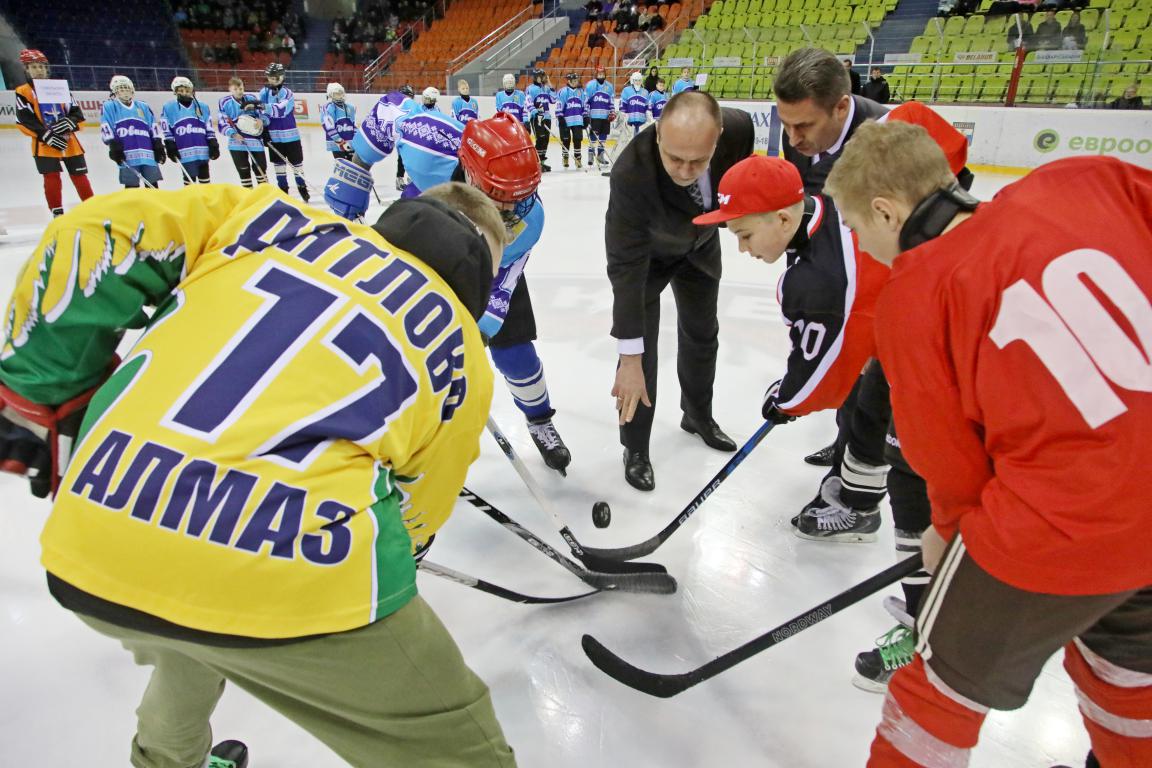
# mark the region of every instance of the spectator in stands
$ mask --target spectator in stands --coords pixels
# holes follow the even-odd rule
[[[851,59],[844,59],[843,64],[849,76],[851,85],[851,93],[854,95],[862,95],[861,79],[860,75],[853,68],[853,64]]]
[[[1138,87],[1135,83],[1128,86],[1125,90],[1122,96],[1112,101],[1109,105],[1109,109],[1132,110],[1137,110],[1144,109],[1144,104],[1141,96],[1138,95]]]
[[[637,29],[640,31],[647,31],[650,27],[652,17],[657,14],[650,14],[646,8],[638,14],[637,21]]]
[[[660,79],[659,70],[657,66],[651,66],[643,84],[644,89],[650,93],[655,90],[657,81]]]
[[[592,31],[589,35],[587,44],[589,48],[594,48],[603,47],[605,43],[605,32],[603,23],[598,21]]]
[[[653,13],[649,26],[649,31],[656,31],[665,28],[665,18],[658,13]]]
[[[883,104],[887,104],[890,100],[890,88],[879,67],[874,66],[871,70],[869,81],[861,89],[861,95],[878,103]]]
[[[603,10],[603,5],[601,0],[589,0],[584,6],[587,13],[586,19],[589,21],[598,21]]]
[[[1080,15],[1079,11],[1073,11],[1069,20],[1063,31],[1063,45],[1064,49],[1081,50],[1085,48],[1087,40],[1087,32],[1080,19]]]
[[[294,58],[296,54],[296,45],[294,40],[290,35],[286,34],[281,38],[280,53],[286,53]]]
[[[1040,50],[1054,50],[1062,47],[1062,31],[1054,10],[1048,10],[1043,21],[1038,25],[1035,31],[1036,48]]]
[[[1027,16],[1018,13],[1007,25],[1007,41],[1009,50],[1015,50],[1019,48],[1031,49],[1033,42],[1033,29]],[[1019,22],[1019,28],[1017,25],[1017,19]]]
[[[183,26],[188,19],[188,15],[182,6],[177,6],[173,14],[173,21],[178,26]]]

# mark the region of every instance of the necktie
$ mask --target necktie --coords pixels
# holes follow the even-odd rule
[[[706,208],[702,193],[697,182],[694,182],[686,188],[688,192],[694,201],[702,210],[706,210]]]

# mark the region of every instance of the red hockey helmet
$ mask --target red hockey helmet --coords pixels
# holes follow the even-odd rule
[[[36,63],[48,65],[50,63],[44,53],[36,49],[24,49],[19,54],[19,61],[25,66]]]
[[[497,203],[518,203],[533,196],[541,180],[540,162],[533,144],[519,120],[506,112],[488,119],[471,121],[465,126],[462,136],[459,159],[471,183]]]

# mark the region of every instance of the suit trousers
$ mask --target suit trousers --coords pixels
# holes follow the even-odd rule
[[[631,422],[620,427],[621,445],[633,451],[648,451],[657,395],[658,348],[660,317],[660,297],[663,290],[671,283],[677,310],[677,370],[681,391],[681,410],[694,419],[710,418],[718,348],[718,328],[717,307],[719,280],[706,274],[685,258],[674,262],[650,261],[645,288],[645,331],[642,364],[647,390],[652,407],[639,404]]]

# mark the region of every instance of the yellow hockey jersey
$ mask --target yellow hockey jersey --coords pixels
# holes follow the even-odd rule
[[[258,638],[283,638],[355,629],[399,609],[416,593],[412,546],[424,543],[447,519],[477,448],[492,395],[492,375],[475,322],[440,277],[418,259],[389,245],[375,230],[294,202],[269,185],[254,191],[223,185],[191,186],[177,192],[126,191],[94,198],[52,223],[25,269],[8,311],[0,375],[8,386],[38,402],[61,402],[60,387],[76,390],[95,383],[124,327],[145,327],[145,333],[94,398],[42,538],[44,567],[84,592],[196,630]],[[147,304],[159,307],[151,319],[141,311]]]

